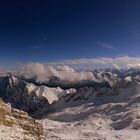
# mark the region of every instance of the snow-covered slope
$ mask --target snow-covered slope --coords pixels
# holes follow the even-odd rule
[[[53,102],[58,100],[60,95],[63,94],[64,91],[62,89],[58,87],[59,88],[51,88],[41,85],[43,86],[36,86],[32,84],[27,83],[26,87],[28,92],[28,93],[32,93],[33,92],[39,97],[43,97],[47,99],[49,103],[50,104],[54,103]]]
[[[122,82],[111,89],[104,89],[106,88],[96,90],[92,88],[80,89],[76,92],[63,96],[57,103],[52,106],[55,110],[55,112],[49,115],[45,118],[42,121],[44,128],[44,132],[46,136],[46,139],[57,140],[57,139],[74,140],[94,140],[92,139],[99,140],[97,139],[104,140],[139,140],[140,134],[140,87],[139,83],[133,81],[127,80],[122,81]]]

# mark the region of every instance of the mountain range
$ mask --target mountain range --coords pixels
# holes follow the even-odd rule
[[[94,78],[87,80],[70,81],[61,79],[56,76],[50,77],[50,79],[46,81],[41,82],[37,82],[35,78],[28,78],[23,76],[10,73],[6,74],[0,76],[0,97],[1,99],[0,104],[1,116],[0,123],[2,127],[0,129],[0,137],[2,138],[14,140],[17,139],[34,139],[39,140],[43,139],[56,140],[91,140],[95,139],[108,140],[138,140],[140,135],[140,70],[136,69],[125,69],[120,70],[110,69],[106,69],[102,70],[87,71],[94,75]],[[26,128],[31,128],[32,132],[28,130],[28,134]],[[5,119],[2,119],[4,114]],[[25,123],[25,117],[27,121]],[[21,124],[26,124],[25,126]],[[6,135],[7,131],[9,133]],[[11,137],[10,132],[12,135]]]

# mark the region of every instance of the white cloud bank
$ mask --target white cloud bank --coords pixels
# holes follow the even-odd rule
[[[23,66],[17,70],[19,75],[20,74],[26,78],[31,78],[36,77],[37,82],[43,82],[49,80],[49,78],[53,76],[57,77],[62,80],[70,81],[71,82],[85,80],[93,80],[95,79],[93,74],[92,73],[92,72],[83,71],[79,72],[75,71],[74,69],[69,67],[70,66],[63,65],[65,66],[55,66],[57,67],[51,66],[47,66],[43,64],[37,63],[30,63],[28,64],[24,66]]]
[[[22,75],[27,78],[31,78],[36,77],[37,82],[43,82],[49,80],[49,78],[53,76],[57,77],[62,80],[70,81],[71,82],[75,81],[88,80],[95,80],[94,74],[92,72],[86,71],[83,70],[83,71],[78,72],[69,66],[72,65],[74,66],[72,67],[79,65],[92,65],[94,69],[95,68],[99,67],[100,68],[106,68],[111,67],[119,69],[124,68],[140,68],[140,58],[138,57],[121,56],[119,57],[113,58],[107,57],[103,57],[91,59],[82,59],[70,60],[66,60],[59,62],[51,63],[47,64],[35,63],[31,63],[21,66],[18,69],[17,67],[16,73]]]
[[[95,66],[94,65],[98,66],[102,68],[103,67],[111,67],[119,69],[122,68],[140,68],[140,57],[134,57],[124,56],[120,56],[118,57],[113,58],[109,57],[102,57],[90,59],[86,59],[82,58],[84,59],[67,60],[51,63],[49,64],[54,65],[91,65]]]

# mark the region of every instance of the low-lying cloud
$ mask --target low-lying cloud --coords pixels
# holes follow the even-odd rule
[[[62,80],[68,81],[71,82],[86,80],[93,80],[94,78],[94,76],[92,72],[83,71],[79,72],[75,71],[74,69],[69,67],[69,66],[64,65],[64,66],[47,66],[45,64],[35,63],[30,63],[26,65],[25,65],[18,69],[18,74],[24,76],[26,78],[33,78],[35,77],[38,83],[39,82],[44,82],[49,80],[51,76],[52,77],[54,76]]]
[[[93,67],[90,67],[95,69],[100,68],[114,68],[118,69],[125,68],[140,68],[140,58],[138,57],[120,56],[115,58],[107,57],[102,57],[90,59],[84,59],[66,60],[58,62],[44,64],[38,63],[29,63],[25,65],[23,65],[15,69],[17,70],[13,71],[17,73],[16,74],[23,76],[26,78],[35,78],[37,82],[44,82],[49,80],[51,76],[52,77],[56,77],[62,80],[68,81],[71,82],[86,80],[95,80],[94,74],[92,72],[83,70],[78,71],[74,69],[77,65],[80,66],[84,66],[89,65]],[[89,67],[85,67],[86,70]],[[71,67],[69,66],[73,66],[73,68]]]

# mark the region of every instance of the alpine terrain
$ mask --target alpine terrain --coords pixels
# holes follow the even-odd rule
[[[44,82],[39,82],[32,78],[27,78],[22,75],[9,73],[7,74],[1,74],[0,79],[0,126],[0,139],[9,140],[14,140],[18,139],[23,140],[25,139],[30,140],[139,140],[140,134],[140,71],[131,69],[127,70],[121,70],[108,69],[104,70],[99,70],[89,71],[93,74],[93,78],[89,80],[72,81],[59,79],[59,77],[50,77],[50,79]]]

